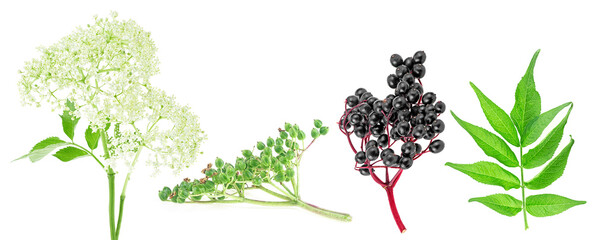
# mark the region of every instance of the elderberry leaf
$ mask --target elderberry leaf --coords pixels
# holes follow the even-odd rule
[[[500,186],[507,190],[514,188],[516,189],[521,187],[520,180],[515,175],[499,166],[498,164],[484,161],[480,161],[473,164],[457,164],[449,162],[445,165],[455,169],[469,176],[475,180],[481,183],[492,185]]]
[[[478,98],[482,109],[488,121],[495,131],[499,133],[506,141],[513,145],[517,147],[521,144],[519,144],[518,134],[514,125],[511,119],[505,111],[498,106],[485,95],[470,81],[470,84]]]
[[[478,202],[505,216],[514,216],[519,213],[522,209],[522,202],[510,195],[506,194],[494,194],[483,197],[473,198],[469,199],[469,202]]]
[[[12,161],[14,161],[19,160],[28,157],[32,163],[40,160],[51,152],[58,148],[69,145],[70,144],[62,140],[57,137],[49,137],[39,142],[31,149],[29,153],[22,156]]]
[[[528,151],[522,158],[522,166],[529,169],[537,167],[542,165],[552,158],[562,138],[563,132],[569,116],[572,110],[573,105],[571,105],[566,115],[558,125],[536,146]]]
[[[527,188],[535,190],[542,189],[548,186],[561,177],[567,164],[567,160],[571,149],[574,143],[573,138],[571,138],[569,144],[551,161],[549,163],[544,169],[531,180],[525,183]]]
[[[67,98],[66,107],[66,108],[60,116],[62,120],[62,124],[64,133],[72,140],[73,140],[74,135],[74,131],[78,122],[80,118],[70,114],[76,110],[73,103],[68,99]]]
[[[527,125],[521,144],[523,148],[535,142],[541,135],[544,130],[561,110],[568,106],[574,104],[571,102],[567,102],[548,111],[542,114],[537,118],[533,121]]]
[[[525,129],[527,124],[540,115],[541,107],[541,98],[535,87],[533,72],[536,61],[540,51],[540,49],[535,52],[526,72],[517,86],[515,93],[515,103],[510,115],[520,134],[525,134]]]
[[[574,200],[561,196],[553,194],[540,194],[526,197],[526,208],[527,212],[536,217],[543,217],[552,216],[563,212],[572,207],[586,203],[586,201],[578,201]]]
[[[511,167],[518,167],[519,163],[514,153],[506,143],[501,138],[485,129],[474,125],[464,121],[459,118],[451,111],[452,115],[455,119],[471,136],[475,141],[479,147],[483,150],[485,154],[494,158],[506,166]]]
[[[85,132],[85,139],[90,149],[93,150],[97,148],[98,147],[98,143],[100,136],[100,132],[98,131],[93,131],[93,130],[90,125],[89,125]]]
[[[54,156],[60,160],[64,162],[67,162],[73,160],[77,158],[88,156],[87,152],[84,151],[76,147],[67,147],[59,150],[54,154],[52,155]]]

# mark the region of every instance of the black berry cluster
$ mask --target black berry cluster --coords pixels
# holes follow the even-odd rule
[[[427,55],[422,51],[418,51],[411,57],[404,59],[399,54],[393,54],[390,58],[390,62],[395,68],[395,73],[388,76],[387,81],[389,87],[394,90],[394,94],[389,94],[383,99],[378,98],[363,88],[357,89],[353,95],[347,97],[345,111],[339,122],[341,130],[349,139],[352,134],[361,139],[360,151],[350,142],[351,146],[356,153],[355,158],[359,170],[362,175],[371,175],[373,168],[382,164],[388,168],[408,169],[413,165],[413,161],[426,152],[439,153],[444,149],[444,142],[435,138],[444,131],[445,123],[437,117],[446,110],[446,106],[442,101],[438,101],[435,92],[424,92],[423,86],[420,80],[424,77],[426,70],[424,64]],[[428,146],[424,149],[419,140],[429,140]],[[402,142],[399,150],[395,150],[395,142]]]

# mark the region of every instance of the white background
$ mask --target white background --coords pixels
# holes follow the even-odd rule
[[[197,165],[175,177],[167,171],[151,179],[149,169],[141,167],[133,176],[128,192],[121,239],[293,239],[327,237],[338,239],[386,238],[393,239],[566,239],[591,239],[594,210],[591,108],[593,54],[592,7],[570,0],[555,5],[543,1],[484,4],[477,1],[422,1],[353,3],[345,1],[302,1],[284,4],[279,1],[140,2],[100,1],[85,2],[12,1],[0,3],[0,96],[1,100],[0,151],[0,239],[108,239],[107,182],[105,173],[89,158],[66,163],[50,157],[34,164],[27,161],[9,162],[28,151],[38,140],[55,135],[63,137],[57,113],[20,105],[16,84],[18,71],[27,60],[37,56],[36,46],[52,44],[78,26],[93,22],[92,15],[107,16],[110,10],[118,11],[121,19],[133,19],[150,32],[159,49],[161,74],[151,80],[154,84],[177,96],[179,101],[191,105],[209,136]],[[489,126],[468,83],[472,81],[507,112],[512,109],[515,86],[524,72],[534,51],[542,49],[535,71],[537,89],[541,94],[543,111],[567,101],[576,103],[560,146],[566,146],[570,133],[576,141],[563,177],[544,190],[527,193],[555,193],[589,203],[548,218],[529,217],[530,230],[524,232],[522,216],[504,217],[477,203],[467,203],[468,198],[503,192],[500,187],[483,185],[443,165],[448,161],[463,163],[489,160],[448,113],[441,116],[448,126],[442,136],[447,148],[439,155],[426,155],[405,172],[396,188],[396,201],[408,232],[399,234],[391,216],[384,191],[369,178],[363,177],[353,170],[353,155],[334,123],[341,114],[344,98],[363,86],[382,98],[389,93],[385,79],[394,69],[387,60],[393,52],[408,56],[421,49],[427,52],[425,89],[432,91],[462,118],[477,125]],[[331,125],[330,134],[320,139],[307,154],[302,165],[302,195],[304,200],[330,209],[351,213],[352,223],[337,222],[296,208],[272,208],[247,205],[179,205],[160,202],[156,192],[165,185],[173,186],[184,177],[201,177],[199,171],[216,157],[232,160],[243,150],[274,133],[287,120],[310,128],[315,117]],[[520,190],[511,190],[510,194],[520,198]],[[527,179],[539,171],[530,170]]]

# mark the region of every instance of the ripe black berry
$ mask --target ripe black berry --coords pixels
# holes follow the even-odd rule
[[[362,114],[354,113],[350,115],[350,122],[353,124],[358,124],[362,122],[363,120],[363,116],[360,115]]]
[[[433,104],[435,102],[436,98],[436,94],[432,92],[428,92],[423,95],[422,102],[425,104]]]
[[[377,141],[378,145],[382,147],[383,148],[384,148],[388,146],[389,138],[387,134],[382,134],[378,137]]]
[[[378,146],[377,142],[375,141],[377,140],[370,140],[365,146],[366,149],[374,147],[375,148],[379,147]]]
[[[409,157],[403,157],[399,160],[401,161],[400,166],[401,169],[406,170],[404,169],[409,169],[413,164],[413,159]]]
[[[385,166],[392,167],[398,167],[400,160],[400,156],[394,155],[395,154],[390,154],[383,158],[383,162]]]
[[[374,95],[370,92],[365,92],[359,97],[360,102],[364,101],[373,96]]]
[[[391,65],[395,67],[399,67],[398,66],[403,64],[403,62],[404,62],[402,57],[398,54],[393,54],[392,56],[391,54],[390,61]]]
[[[415,126],[412,131],[412,136],[417,139],[421,139],[425,134],[425,126],[420,124],[419,124]]]
[[[417,103],[420,98],[421,94],[420,93],[417,89],[411,89],[407,92],[406,96],[407,102],[412,103]]]
[[[425,70],[426,72],[424,65],[420,64],[415,64],[412,69],[412,73],[414,77],[419,78],[423,78],[425,74]]]
[[[364,104],[358,107],[358,108],[360,112],[366,115],[370,114],[372,112],[372,108],[368,105],[366,104]]]
[[[407,93],[409,89],[409,84],[406,82],[402,81],[398,83],[396,89],[396,94],[401,95],[403,95]]]
[[[347,97],[347,104],[349,107],[353,107],[357,105],[359,102],[359,98],[354,95],[350,95],[352,96]]]
[[[371,147],[366,149],[366,155],[367,159],[371,161],[376,160],[379,156],[380,153],[378,148],[376,147]]]
[[[395,74],[390,74],[387,78],[387,82],[389,87],[393,89],[395,89],[397,84],[398,84],[399,80]]]
[[[407,73],[404,75],[403,76],[401,81],[406,82],[410,85],[411,84],[415,83],[415,79],[413,75],[411,73]]]
[[[407,156],[412,157],[415,155],[416,151],[416,146],[414,142],[407,142],[403,144],[402,144],[401,148],[402,154],[403,156]]]
[[[434,138],[435,136],[436,135],[431,126],[427,126],[425,130],[426,132],[424,137],[423,138],[423,139],[430,140]]]
[[[424,63],[426,59],[426,55],[424,51],[417,51],[413,56],[413,62],[416,63],[420,63],[420,64]]]
[[[377,113],[381,113],[381,112],[383,108],[383,101],[377,100],[375,100],[373,104],[372,109]]]
[[[397,112],[398,116],[398,121],[405,121],[407,122],[411,120],[411,117],[410,110],[406,108],[402,109]]]
[[[434,140],[429,146],[429,150],[433,153],[438,153],[442,151],[444,149],[445,145],[443,141],[441,140]]]
[[[398,78],[402,78],[407,72],[408,74],[409,69],[404,65],[401,65],[397,67],[395,73]]]
[[[417,89],[421,95],[422,93],[423,95],[423,88],[421,84],[417,82],[415,82],[409,87],[412,89]]]
[[[415,143],[416,149],[416,154],[420,154],[422,151],[423,150],[421,145],[419,143]]]
[[[405,59],[403,63],[408,69],[412,69],[414,64],[413,58],[411,57],[409,57]]]
[[[365,136],[367,133],[368,132],[366,127],[359,125],[360,126],[356,126],[354,130],[354,134],[358,137],[361,138],[365,137]]]
[[[399,110],[403,108],[406,104],[407,102],[405,97],[404,96],[401,96],[394,98],[392,105],[394,109]]]
[[[386,148],[388,149],[384,149],[381,153],[380,156],[383,160],[386,156],[390,155],[394,155],[394,151],[390,148]]]
[[[382,101],[382,110],[387,114],[389,113],[392,108],[392,106],[393,100],[390,98],[388,98]]]
[[[377,98],[373,96],[372,96],[368,98],[367,99],[367,105],[371,106],[373,108],[375,102],[378,101],[378,98]]]
[[[424,117],[425,123],[430,124],[431,124],[437,119],[437,115],[433,112],[429,112],[425,114],[425,119]]]
[[[384,132],[385,128],[385,126],[381,125],[376,125],[371,128],[371,132],[372,136],[377,137],[378,137]]]
[[[370,170],[366,168],[360,168],[359,171],[361,175],[365,176],[369,176],[370,174]],[[365,164],[363,165],[361,166],[363,167],[367,167],[367,165]]]
[[[441,119],[437,119],[432,123],[432,127],[433,131],[437,133],[441,133],[443,132],[445,128],[445,124]]]
[[[355,91],[355,96],[360,97],[361,97],[362,94],[368,91],[364,88],[360,88]]]
[[[355,154],[355,159],[357,163],[361,164],[365,163],[366,159],[366,155],[365,152],[361,151],[360,151]]]
[[[375,112],[369,115],[369,120],[368,120],[370,125],[376,125],[380,123],[383,117],[384,116],[380,113]]]
[[[436,113],[441,113],[445,112],[446,108],[445,102],[444,104],[442,101],[438,101],[438,102],[434,104]]]
[[[399,121],[397,125],[396,126],[397,132],[399,136],[407,136],[409,134],[410,130],[410,124],[408,122],[404,121]]]

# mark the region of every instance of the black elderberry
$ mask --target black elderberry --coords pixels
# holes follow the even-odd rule
[[[395,89],[399,81],[398,77],[394,74],[390,74],[387,78],[387,82],[389,87],[393,89]]]
[[[406,109],[399,110],[397,114],[398,114],[398,121],[406,122],[410,121],[411,117],[410,110],[405,108]]]
[[[354,130],[354,134],[358,137],[361,138],[365,137],[365,136],[367,133],[368,132],[366,127],[361,125],[357,126],[356,126]]]
[[[388,98],[382,101],[382,110],[387,114],[389,113],[392,108],[392,103],[393,103],[392,99]]]
[[[419,143],[415,143],[416,149],[416,154],[420,154],[423,150],[421,145]]]
[[[415,83],[415,79],[414,76],[410,73],[405,73],[407,74],[403,75],[402,80],[403,82],[407,82],[409,85],[413,85],[411,84]]]
[[[374,111],[375,112],[380,114],[383,109],[383,101],[377,100],[375,101],[374,102],[372,107]]]
[[[407,92],[406,96],[407,102],[415,104],[419,100],[421,95],[419,91],[416,89],[411,89]]]
[[[435,108],[433,104],[428,104],[426,105],[425,106],[425,112],[423,113],[435,112]]]
[[[384,131],[385,126],[381,125],[376,125],[371,128],[371,132],[372,136],[377,137],[379,137]]]
[[[434,138],[435,136],[436,135],[431,126],[427,126],[425,130],[426,132],[425,131],[425,136],[423,138],[426,140],[430,140]]]
[[[386,148],[388,149],[384,149],[381,153],[380,156],[382,159],[387,158],[385,157],[389,155],[393,155],[395,154],[393,150],[390,148]]]
[[[350,95],[352,96],[347,97],[347,104],[349,107],[353,107],[357,105],[359,102],[359,98],[354,95]]]
[[[398,54],[393,54],[392,56],[391,54],[390,60],[390,64],[391,62],[392,66],[397,67],[400,65],[404,64],[402,63],[404,62],[402,57]]]
[[[412,73],[414,77],[419,78],[423,78],[425,74],[425,68],[423,64],[415,64],[412,69]]]
[[[399,110],[405,107],[407,102],[406,98],[403,96],[399,96],[395,98],[394,99],[392,105],[394,109]]]
[[[441,133],[443,132],[445,128],[445,124],[441,119],[437,119],[432,123],[432,127],[433,131],[437,133]]]
[[[416,82],[415,82],[409,87],[412,89],[417,89],[421,95],[422,93],[423,95],[423,90],[424,92],[422,85],[420,83]]]
[[[365,152],[361,151],[360,151],[355,154],[355,159],[357,163],[361,164],[365,163],[366,159],[366,155]]]
[[[378,146],[378,144],[376,140],[371,140],[367,142],[365,146],[366,149],[374,147],[375,148],[379,147]]]
[[[415,155],[416,151],[416,146],[414,142],[407,142],[403,144],[402,144],[401,148],[402,154],[403,156],[407,156],[412,157]]]
[[[368,121],[370,125],[376,125],[380,123],[383,117],[384,116],[380,113],[375,112],[371,114],[370,113]]]
[[[437,118],[437,114],[436,114],[433,112],[429,112],[425,114],[425,118],[424,119],[426,124],[432,124]]]
[[[409,169],[413,164],[413,159],[409,157],[402,157],[400,160],[400,168],[404,170]]]
[[[413,62],[416,63],[420,63],[420,64],[424,63],[426,59],[426,55],[424,51],[417,51],[413,56]]]
[[[355,96],[360,97],[361,97],[362,94],[368,91],[364,88],[360,88],[355,91]]]
[[[379,156],[380,153],[378,148],[376,147],[371,147],[366,149],[366,156],[368,160],[372,161],[376,160]]]
[[[435,103],[435,109],[436,113],[441,113],[445,112],[446,108],[445,102],[444,104],[442,101],[437,101],[439,102]]]
[[[443,141],[441,140],[434,140],[429,146],[429,150],[433,153],[438,153],[442,151],[444,149],[445,145]]]
[[[367,168],[363,168],[365,167],[369,167],[367,166],[369,165],[365,164],[361,166],[363,167],[359,169],[360,174],[364,176],[369,176],[370,174],[370,170]]]
[[[395,93],[399,95],[403,95],[407,93],[409,89],[410,86],[409,85],[407,82],[402,81],[397,84],[397,85]]]
[[[432,92],[428,92],[424,94],[422,100],[423,104],[433,104],[435,102],[436,98],[436,94]]]
[[[373,94],[370,92],[366,92],[360,95],[362,96],[359,97],[360,102],[364,101],[371,97],[373,97]]]
[[[383,148],[387,147],[388,145],[389,139],[388,135],[384,133],[385,134],[381,134],[378,138],[377,141],[378,145],[382,147]]]
[[[417,105],[412,105],[411,108],[411,114],[414,116],[416,116],[419,112],[420,114],[419,110],[419,106]]]
[[[399,167],[400,158],[401,157],[393,154],[390,154],[383,158],[383,162],[385,166],[392,167]]]
[[[412,131],[412,136],[417,139],[421,139],[425,134],[425,126],[420,124],[419,124],[415,126]]]
[[[401,65],[396,68],[395,74],[397,78],[402,78],[407,72],[408,74],[409,69],[404,65]]]
[[[400,137],[399,134],[397,132],[397,128],[391,128],[390,133],[390,138],[394,140],[400,139],[398,138]]]
[[[370,114],[372,112],[372,108],[368,105],[366,104],[364,104],[358,107],[358,108],[360,112],[366,115]]]
[[[363,116],[360,115],[362,114],[357,113],[353,113],[352,115],[351,113],[350,122],[353,124],[358,124],[362,122],[363,120]]]
[[[409,69],[413,69],[414,62],[412,57],[409,57],[405,59],[403,63],[405,67],[406,66]]]
[[[368,98],[366,103],[373,108],[375,102],[378,101],[378,98],[372,96]]]
[[[404,121],[399,121],[396,126],[397,132],[399,136],[406,136],[409,134],[410,130],[410,125],[408,122]]]
[[[421,125],[425,124],[425,115],[422,113],[420,113],[416,115],[413,120],[414,120],[416,126],[417,125]]]

